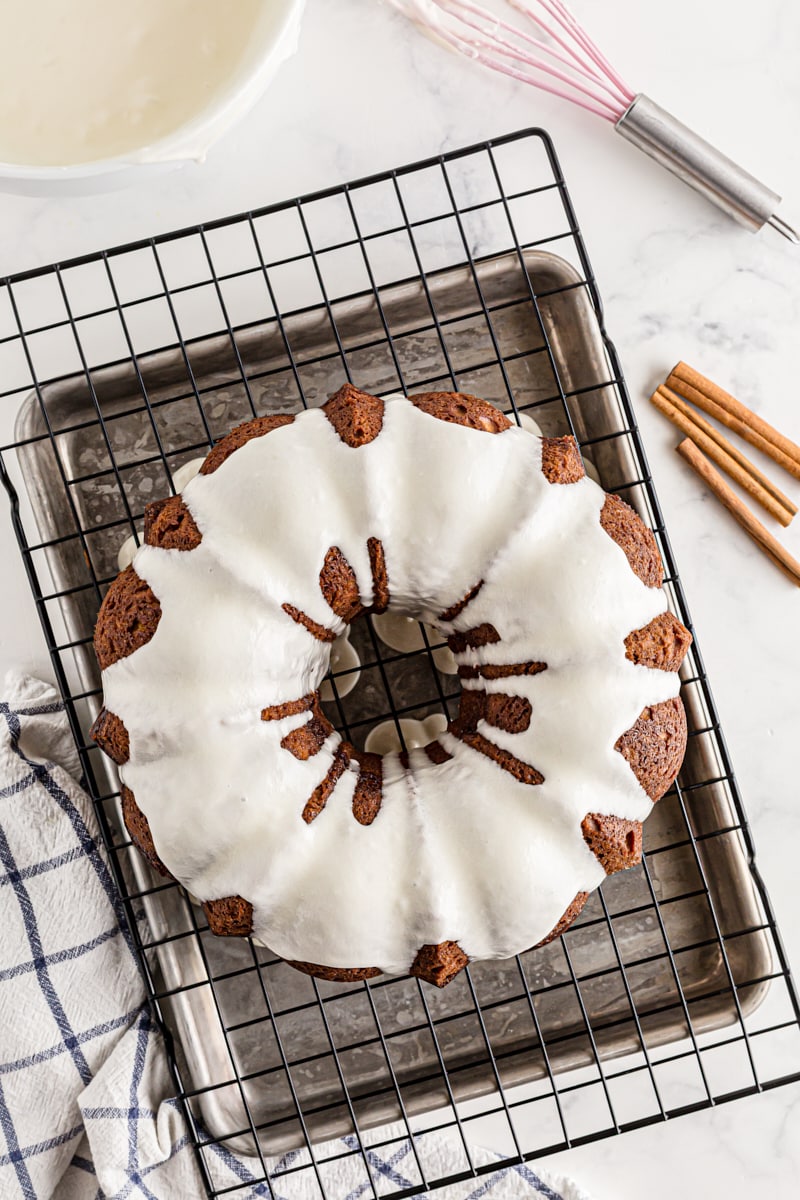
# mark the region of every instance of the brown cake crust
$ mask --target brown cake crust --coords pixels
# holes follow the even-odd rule
[[[390,600],[390,594],[386,561],[384,548],[381,540],[370,536],[367,543],[373,586],[373,601],[371,609],[372,613],[383,614],[389,606]]]
[[[532,703],[525,697],[500,693],[488,693],[480,689],[466,688],[462,690],[457,723],[460,731],[472,732],[477,729],[478,722],[482,720],[495,727],[510,733],[521,733],[529,727],[532,714]]]
[[[626,760],[650,799],[655,802],[667,791],[677,776],[686,750],[687,730],[684,706],[678,697],[646,708],[631,728],[618,739],[615,748]]]
[[[103,671],[117,661],[128,656],[148,642],[156,631],[161,615],[161,605],[148,584],[138,576],[133,567],[129,566],[122,571],[111,584],[100,608],[94,634],[94,650],[100,666]]]
[[[448,727],[449,732],[479,753],[492,760],[497,766],[506,771],[520,782],[532,786],[540,785],[544,780],[543,775],[532,765],[520,759],[507,750],[496,744],[477,730],[478,723],[482,720],[487,720],[490,711],[501,720],[505,715],[510,720],[522,721],[530,718],[530,706],[525,699],[521,708],[515,703],[523,698],[497,695],[489,695],[480,689],[464,688],[461,693],[458,716]]]
[[[298,759],[304,761],[318,754],[333,731],[333,727],[324,715],[319,707],[315,705],[310,720],[284,736],[281,741],[280,745]]]
[[[418,952],[410,969],[410,974],[426,981],[439,988],[443,988],[462,970],[468,965],[469,959],[456,942],[447,941],[434,945],[424,945]]]
[[[624,552],[635,575],[648,587],[659,588],[663,583],[663,569],[657,545],[652,531],[646,527],[636,512],[615,494],[607,494],[600,516],[600,523],[602,527]]]
[[[500,635],[494,626],[489,623],[484,623],[469,630],[454,633],[448,636],[447,641],[449,647],[454,654],[462,653],[468,649],[479,648],[486,645],[498,643],[501,639]]]
[[[672,672],[678,671],[692,643],[692,635],[671,612],[663,612],[645,626],[630,633],[625,639],[626,657],[636,664],[651,668]]]
[[[459,392],[427,392],[408,397],[412,404],[427,414],[440,420],[465,426],[478,431],[494,434],[508,429],[511,425],[510,420],[490,403],[473,395]]]
[[[350,757],[358,764],[359,772],[352,803],[352,810],[355,818],[361,825],[370,825],[375,819],[380,809],[382,801],[383,772],[381,755],[364,751],[359,751],[350,746]]]
[[[133,843],[148,863],[162,875],[167,878],[173,879],[174,877],[162,861],[156,850],[147,818],[139,807],[131,790],[123,784],[120,790],[123,820]]]
[[[451,723],[451,730],[456,727],[459,735],[476,730],[479,722],[484,716],[487,696],[483,690],[469,688],[463,688],[460,696],[457,720]]]
[[[144,537],[146,544],[166,549],[190,551],[200,544],[202,536],[188,508],[179,494],[147,505],[144,511]]]
[[[544,782],[544,776],[532,765],[523,761],[504,748],[500,747],[478,732],[463,731],[455,721],[449,728],[450,732],[479,753],[492,760],[497,766],[506,771],[520,782],[534,787]]]
[[[294,420],[294,414],[282,413],[254,418],[235,427],[212,448],[200,468],[200,474],[207,475],[213,473],[238,449],[252,439],[263,436],[278,428],[291,424]]]
[[[535,949],[545,946],[559,937],[570,927],[580,914],[589,898],[589,892],[579,892],[549,934],[531,949]]]
[[[160,499],[154,500],[145,505],[143,516],[143,525],[144,543],[149,544],[148,537],[153,524],[160,510],[174,497],[166,496]]]
[[[280,745],[295,757],[304,761],[316,755],[321,749],[334,729],[324,714],[320,705],[320,696],[318,691],[306,695],[296,700],[265,708],[261,714],[261,719],[268,722],[307,712],[311,714],[308,720],[282,737]]]
[[[479,593],[485,582],[482,578],[471,588],[467,592],[460,600],[442,612],[439,616],[439,621],[446,623],[450,623],[456,619]]]
[[[302,697],[275,705],[265,707],[261,713],[261,720],[266,721],[279,720],[314,709],[319,702],[319,692],[311,692]]]
[[[603,867],[607,875],[636,865],[642,860],[642,822],[626,820],[618,817],[591,813],[584,818],[581,827],[585,841]]]
[[[115,714],[102,707],[89,731],[89,735],[99,747],[106,754],[119,766],[124,765],[129,759],[130,748],[128,731],[121,719]]]
[[[547,663],[535,662],[504,664],[459,665],[458,670],[459,678],[466,679],[483,678],[491,680],[505,678],[535,675],[547,669]]]
[[[282,603],[282,609],[295,622],[304,626],[312,636],[321,641],[332,642],[336,639],[336,632],[319,624],[301,610],[288,603]]]
[[[486,695],[484,718],[490,725],[512,734],[521,733],[529,728],[532,715],[532,703],[525,697],[500,693],[491,693]]]
[[[380,434],[383,424],[384,404],[382,400],[347,383],[342,387],[322,406],[322,410],[342,441],[347,445],[354,449],[370,443]]]
[[[207,919],[211,932],[217,936],[232,937],[249,937],[253,929],[253,905],[238,895],[203,902],[202,907]]]
[[[583,460],[576,440],[571,436],[542,438],[542,472],[551,484],[564,485],[580,481],[585,475]]]
[[[300,760],[305,761],[319,753],[333,730],[332,726],[325,716],[320,705],[320,693],[316,691],[294,700],[267,707],[261,711],[261,720],[268,722],[282,719],[307,712],[311,714],[308,720],[285,735],[280,742],[281,747]]]
[[[325,600],[334,613],[348,624],[364,611],[361,601],[356,573],[342,551],[335,545],[327,550],[319,576],[319,587]]]
[[[302,819],[308,824],[315,820],[323,810],[337,782],[349,764],[350,758],[349,747],[347,743],[342,742],[335,752],[330,766],[323,780],[314,790],[305,805],[302,812]]]
[[[438,765],[451,760],[452,756],[438,740],[434,740],[423,747],[424,752],[431,762]]]
[[[286,964],[307,975],[333,982],[357,982],[376,977],[384,973],[378,968],[334,968],[312,963],[290,960],[286,960]]]

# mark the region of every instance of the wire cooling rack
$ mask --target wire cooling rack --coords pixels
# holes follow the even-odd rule
[[[0,280],[0,467],[19,544],[135,941],[209,1194],[405,1196],[800,1079],[800,1012],[696,642],[681,674],[691,742],[681,779],[647,821],[643,865],[607,880],[573,928],[553,945],[503,964],[475,964],[441,994],[419,981],[382,978],[353,986],[321,983],[295,974],[264,948],[210,938],[201,915],[181,890],[150,875],[120,828],[116,781],[85,734],[101,695],[90,645],[94,617],[125,538],[140,539],[144,504],[172,490],[174,473],[238,422],[256,414],[322,403],[346,378],[374,392],[450,388],[476,392],[547,433],[573,432],[602,484],[632,502],[654,529],[664,558],[669,604],[687,625],[689,617],[615,350],[604,334],[601,301],[553,147],[545,133],[532,129],[296,200]],[[368,620],[352,630],[359,661],[332,672],[328,709],[337,726],[357,744],[384,719],[392,722],[402,743],[414,721],[452,715],[459,691],[435,632],[423,629],[399,650]],[[221,1183],[219,1162],[239,1164]],[[496,1160],[474,1149],[482,1143],[500,1153]]]

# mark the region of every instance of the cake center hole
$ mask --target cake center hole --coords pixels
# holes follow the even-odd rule
[[[330,670],[319,690],[325,715],[344,738],[360,749],[382,754],[424,745],[436,738],[458,711],[461,688],[455,660],[440,631],[392,610],[354,620],[332,646]]]

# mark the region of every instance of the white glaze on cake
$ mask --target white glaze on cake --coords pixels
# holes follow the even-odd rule
[[[453,940],[472,959],[502,958],[527,949],[548,934],[577,894],[597,887],[605,872],[584,841],[580,823],[589,811],[643,821],[653,806],[615,744],[645,708],[678,695],[678,675],[635,665],[625,657],[624,638],[666,609],[664,593],[638,581],[621,549],[599,524],[605,494],[593,481],[551,485],[541,471],[541,441],[517,426],[493,435],[437,420],[399,396],[387,398],[382,432],[366,446],[348,447],[319,409],[246,444],[213,474],[196,476],[182,493],[203,538],[192,552],[142,547],[134,567],[160,600],[162,615],[152,640],[103,671],[105,707],[123,720],[130,737],[130,758],[120,772],[148,820],[158,854],[178,880],[203,901],[239,894],[254,905],[254,935],[286,959],[343,967],[379,967],[392,974],[407,971],[421,946]],[[525,784],[449,732],[439,737],[452,759],[437,765],[415,748],[406,771],[395,753],[384,758],[383,802],[372,825],[360,825],[351,812],[357,766],[345,770],[319,816],[307,825],[301,815],[307,799],[325,776],[341,738],[335,732],[316,756],[301,762],[279,745],[286,733],[309,720],[309,713],[263,722],[261,710],[313,692],[325,673],[330,648],[285,614],[287,602],[337,634],[344,628],[319,591],[319,573],[328,548],[338,546],[356,572],[364,605],[373,602],[367,538],[382,540],[393,609],[413,615],[449,633],[491,622],[502,641],[456,655],[461,664],[547,662],[547,670],[537,675],[473,681],[486,690],[526,696],[533,706],[529,729],[513,735],[481,722],[479,732],[543,774],[543,784]],[[485,585],[450,626],[436,620],[482,579]]]

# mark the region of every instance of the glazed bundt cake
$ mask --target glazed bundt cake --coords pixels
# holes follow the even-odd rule
[[[685,749],[686,729],[677,673],[691,636],[666,609],[660,558],[653,535],[628,505],[588,480],[574,439],[534,437],[483,400],[457,392],[375,398],[347,384],[320,409],[253,419],[222,438],[182,494],[148,506],[144,544],[107,592],[94,633],[105,699],[92,736],[120,767],[124,821],[146,860],[199,897],[213,933],[254,937],[302,971],[337,981],[411,972],[441,987],[471,960],[506,958],[556,937],[572,922],[604,876],[640,861],[643,819],[676,777]],[[319,689],[334,639],[358,616],[391,608],[438,627],[456,657],[463,690],[457,717],[434,742],[406,753],[367,754],[342,739],[321,711]]]

